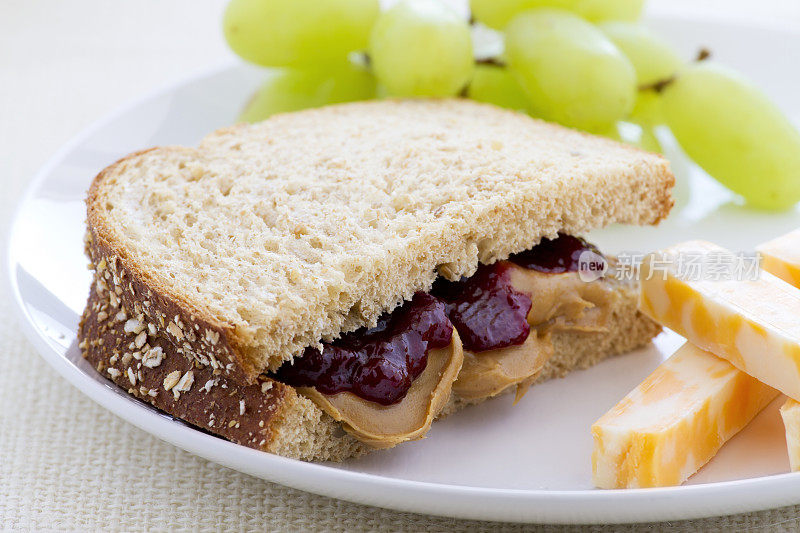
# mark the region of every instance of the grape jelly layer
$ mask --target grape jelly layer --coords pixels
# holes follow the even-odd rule
[[[563,234],[554,239],[542,239],[540,243],[531,249],[511,256],[508,260],[522,267],[545,273],[561,273],[578,271],[580,255],[584,252],[591,251],[600,256],[599,250],[593,245],[581,238]]]
[[[275,379],[293,386],[312,386],[325,395],[349,391],[364,399],[384,405],[391,405],[403,399],[412,383],[426,368],[428,350],[447,347],[452,339],[453,326],[447,316],[445,306],[441,301],[425,293],[416,293],[411,301],[380,318],[376,327],[369,329],[364,328],[344,335],[332,343],[325,343],[322,351],[315,348],[307,348],[302,357],[296,359],[293,364],[283,364],[276,373]]]
[[[510,283],[510,265],[504,261],[489,265],[480,265],[474,275],[456,282],[452,282],[439,278],[430,293],[446,303],[448,316],[456,328],[461,338],[464,349],[477,352],[502,348],[523,343],[531,331],[526,318],[532,304],[531,297],[515,290]]]
[[[480,265],[475,274],[455,282],[438,279],[429,294],[417,293],[411,301],[381,317],[375,328],[358,330],[344,335],[333,343],[323,343],[323,349],[309,348],[292,363],[285,363],[275,374],[275,379],[293,386],[312,386],[324,394],[351,392],[364,399],[384,405],[395,404],[404,398],[413,381],[426,369],[428,350],[446,347],[451,341],[453,326],[457,330],[465,350],[476,352],[499,349],[524,343],[530,333],[527,317],[535,297],[515,290],[510,281],[511,264],[545,273],[561,273],[578,271],[580,254],[586,250],[600,254],[594,246],[580,238],[560,234],[556,239],[544,239],[534,248],[491,265]]]

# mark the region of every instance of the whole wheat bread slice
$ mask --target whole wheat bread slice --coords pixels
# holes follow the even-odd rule
[[[214,361],[232,379],[252,384],[261,372],[275,368],[307,347],[362,326],[373,326],[378,316],[420,290],[427,291],[438,274],[453,279],[473,273],[479,262],[490,263],[531,247],[560,231],[576,235],[611,223],[654,224],[666,215],[672,204],[671,190],[674,180],[665,158],[491,106],[463,100],[412,100],[347,104],[272,117],[261,124],[236,126],[213,133],[196,148],[164,147],[134,154],[105,169],[93,182],[88,199],[88,249],[96,264],[112,263],[129,276],[118,280],[119,298],[131,309],[138,304],[145,320],[163,329],[184,352],[199,361]]]
[[[344,432],[341,426],[308,399],[298,394],[293,388],[262,375],[255,384],[245,385],[227,377],[218,369],[201,365],[185,356],[162,329],[149,327],[136,319],[137,309],[128,307],[115,295],[111,265],[96,271],[88,305],[80,323],[79,338],[83,355],[99,373],[133,395],[168,413],[204,430],[240,444],[292,458],[339,461],[366,453],[372,449]],[[661,327],[637,311],[637,288],[632,283],[615,283],[619,297],[611,310],[606,332],[558,332],[553,335],[555,354],[540,374],[538,381],[561,377],[571,370],[591,366],[613,355],[629,351],[645,344],[660,331]],[[476,401],[467,401],[451,396],[440,417]],[[511,401],[504,397],[494,401]]]

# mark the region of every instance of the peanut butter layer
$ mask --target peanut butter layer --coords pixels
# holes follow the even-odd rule
[[[504,348],[476,353],[468,351],[464,351],[464,365],[452,389],[460,398],[470,400],[490,397],[498,394],[510,386],[530,378],[535,378],[553,354],[553,346],[547,333],[541,338],[534,329],[523,344]]]
[[[475,353],[465,350],[463,367],[453,388],[454,392],[463,398],[473,400],[498,395],[512,385],[517,385],[517,400],[519,400],[553,354],[553,348],[549,333],[556,331],[604,331],[611,313],[611,309],[619,296],[610,285],[602,280],[587,282],[581,280],[576,272],[557,274],[543,273],[511,264],[510,279],[513,289],[531,296],[532,305],[526,319],[533,329],[527,340],[521,345]]]
[[[463,349],[458,335],[454,329],[451,342],[447,347],[428,351],[427,367],[413,383],[403,400],[393,405],[385,406],[361,398],[349,391],[331,395],[322,394],[312,387],[299,387],[298,392],[307,396],[332,418],[343,423],[344,429],[360,441],[376,448],[390,448],[405,441],[418,439],[424,436],[430,428],[432,422],[442,409],[449,399],[453,383],[457,377],[463,361]]]
[[[555,330],[602,331],[609,318],[610,309],[619,296],[608,283],[601,279],[590,282],[582,281],[577,272],[569,272],[558,274],[543,273],[530,269],[514,266],[510,274],[511,284],[516,290],[531,296],[532,305],[527,317],[528,322],[533,328]]]

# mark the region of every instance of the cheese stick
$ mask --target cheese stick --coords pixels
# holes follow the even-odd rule
[[[724,249],[710,243],[695,241],[674,246],[660,253],[650,255],[642,264],[641,279],[640,309],[655,320],[681,334],[694,344],[730,361],[737,368],[795,399],[800,400],[800,291],[767,272],[759,271],[755,279],[709,278],[705,276],[692,276],[687,272],[680,274],[679,261],[701,254],[710,259],[714,254],[730,259],[732,255]]]
[[[777,396],[778,392],[735,368],[730,363],[687,342],[646,379],[592,426],[594,445],[592,460],[594,484],[601,488],[628,488],[679,485],[713,457],[722,445],[745,426],[762,409]]]
[[[793,399],[789,399],[780,407],[780,412],[785,427],[787,446],[791,470],[796,471],[800,471],[800,404]]]
[[[800,287],[800,234],[799,229],[760,245],[756,248],[761,254],[761,264],[763,269],[796,287]],[[800,470],[800,404],[792,399],[788,399],[780,409],[785,428],[787,447],[791,470],[796,471]]]
[[[764,270],[782,279],[788,283],[796,287],[800,287],[800,229],[791,232],[758,246],[756,249],[761,255],[762,260],[761,265]]]

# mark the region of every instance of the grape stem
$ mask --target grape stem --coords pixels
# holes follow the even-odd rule
[[[711,51],[704,47],[699,50],[695,60],[695,62],[700,62],[705,60],[711,57]]]
[[[661,93],[663,90],[677,79],[677,75],[674,74],[668,77],[651,83],[639,85],[637,90],[642,91],[653,90],[657,93]]]
[[[504,61],[497,57],[490,57],[477,59],[475,61],[476,64],[492,66],[503,68],[507,66],[507,65]]]
[[[661,93],[663,90],[677,79],[677,73],[666,78],[646,84],[639,85],[637,90],[642,91],[653,90],[657,93]],[[701,62],[706,60],[712,56],[711,51],[703,46],[698,52],[694,62]]]

